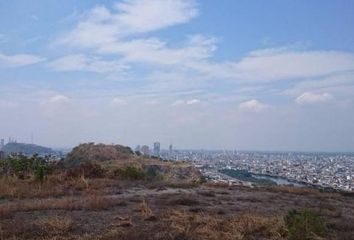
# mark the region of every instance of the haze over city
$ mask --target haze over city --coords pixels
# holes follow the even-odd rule
[[[178,148],[316,151],[354,151],[354,27],[353,1],[243,1],[181,0],[65,1],[15,1],[0,1],[0,138],[14,137],[21,142],[30,142],[53,147],[71,147],[83,142],[119,143],[124,145],[151,144],[155,141],[160,141],[164,149],[170,144]]]

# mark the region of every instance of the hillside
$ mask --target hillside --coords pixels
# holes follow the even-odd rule
[[[20,153],[28,155],[39,154],[44,155],[55,154],[56,152],[50,148],[45,147],[33,144],[19,143],[7,143],[2,150],[3,151],[7,154],[16,153]]]
[[[189,163],[163,161],[134,155],[129,148],[117,145],[90,144],[81,145],[73,149],[66,160],[71,166],[49,162],[41,162],[36,159],[24,157],[4,160],[0,165],[0,204],[0,239],[83,240],[112,240],[116,239],[133,240],[261,240],[269,239],[278,240],[326,240],[347,240],[354,239],[354,198],[350,194],[338,193],[325,193],[314,189],[270,186],[253,188],[219,183],[201,182],[199,172]],[[18,168],[20,160],[28,163]]]

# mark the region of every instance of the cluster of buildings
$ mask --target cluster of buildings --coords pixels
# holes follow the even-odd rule
[[[227,151],[177,151],[181,159],[190,161],[203,172],[203,174],[213,179],[228,180],[230,178],[218,172],[219,170],[227,168],[230,169],[245,170],[253,174],[277,178],[286,180],[295,184],[302,184],[325,188],[335,189],[349,191],[354,191],[354,154],[348,153],[322,153],[266,152],[249,152]]]
[[[148,156],[152,156],[160,158],[166,158],[166,151],[161,150],[161,146],[160,142],[154,142],[153,145],[152,149],[147,145],[141,145],[143,146],[138,145],[136,146],[135,151],[140,153],[143,155]],[[173,150],[173,148],[171,144],[170,143],[168,152],[169,152],[168,156],[172,156]]]

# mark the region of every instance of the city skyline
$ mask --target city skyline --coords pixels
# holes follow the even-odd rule
[[[71,1],[65,4],[51,0],[43,2],[14,0],[0,3],[0,138],[11,136],[21,142],[30,142],[51,147],[71,147],[84,142],[117,143],[132,146],[141,143],[149,143],[150,148],[157,139],[166,150],[169,144],[180,149],[233,149],[244,150],[354,152],[354,29],[350,26],[354,19],[354,1],[335,2],[327,0],[321,2],[295,1],[223,1],[171,0]]]

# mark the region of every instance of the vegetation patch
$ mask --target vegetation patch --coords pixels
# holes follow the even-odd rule
[[[308,209],[303,209],[299,211],[297,210],[292,210],[288,212],[287,216],[285,218],[286,225],[289,233],[289,239],[292,240],[315,239],[325,236],[327,231],[326,229],[326,225],[323,219],[319,215],[312,211]]]
[[[29,178],[34,175],[39,180],[43,180],[45,175],[49,174],[53,171],[53,167],[49,160],[49,157],[41,157],[37,155],[33,155],[31,158],[22,154],[15,154],[7,156],[4,160],[0,160],[0,175],[7,176],[15,176],[21,179]]]
[[[106,172],[100,165],[91,163],[86,163],[75,167],[66,171],[66,177],[71,178],[85,177],[88,178],[102,178],[104,177]]]
[[[114,175],[118,177],[123,179],[134,180],[143,180],[147,179],[148,175],[147,172],[146,172],[140,168],[133,166],[128,166],[121,168],[117,169],[114,171]]]

